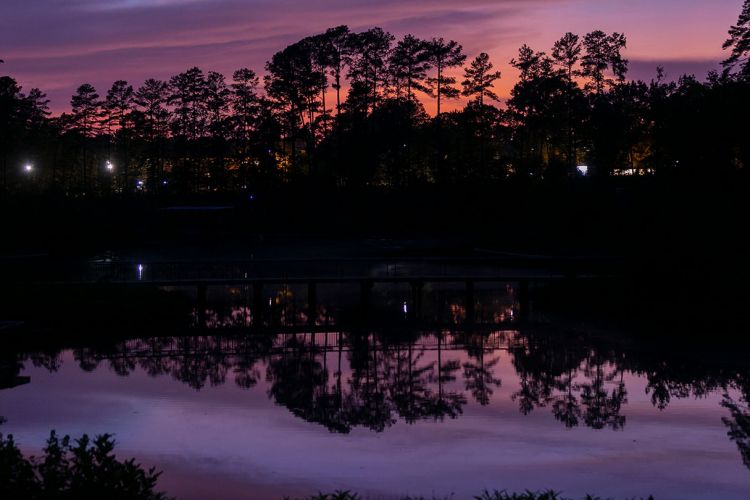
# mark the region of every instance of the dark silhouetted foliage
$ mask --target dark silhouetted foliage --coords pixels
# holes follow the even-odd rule
[[[115,443],[110,435],[101,435],[91,440],[86,434],[74,441],[68,436],[58,437],[53,430],[46,444],[43,457],[25,457],[19,449],[11,434],[4,438],[0,433],[0,490],[4,498],[33,499],[96,499],[107,498],[115,500],[167,500],[167,495],[154,491],[160,474],[153,469],[145,470],[133,460],[119,461],[113,454]]]
[[[595,30],[582,36],[567,32],[546,52],[523,45],[511,63],[521,73],[504,108],[493,85],[501,76],[486,53],[480,53],[465,67],[466,56],[459,42],[438,37],[423,40],[409,34],[399,40],[379,27],[356,33],[342,25],[291,44],[269,58],[262,80],[251,68],[238,69],[231,78],[195,67],[164,81],[149,79],[138,88],[118,79],[102,99],[90,84],[81,85],[71,100],[71,112],[50,119],[46,97],[37,88],[25,93],[11,76],[0,77],[0,155],[3,191],[16,193],[52,191],[67,197],[127,195],[137,192],[154,196],[252,192],[284,184],[333,188],[420,189],[427,185],[527,183],[554,183],[579,176],[575,166],[588,166],[587,175],[603,178],[614,176],[723,178],[747,174],[750,157],[749,95],[750,4],[746,4],[724,47],[731,50],[724,74],[710,73],[703,81],[690,74],[668,83],[659,67],[650,82],[629,80],[626,35]],[[445,100],[466,97],[464,108],[445,112]],[[428,116],[422,105],[434,98],[435,116]]]

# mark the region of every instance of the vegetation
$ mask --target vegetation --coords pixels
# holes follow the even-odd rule
[[[4,438],[0,433],[0,488],[5,498],[44,499],[70,499],[103,498],[130,500],[167,500],[165,494],[153,491],[160,475],[153,469],[145,470],[133,460],[119,461],[113,453],[115,443],[110,435],[101,435],[92,440],[86,435],[72,441],[69,436],[59,437],[53,431],[47,441],[43,457],[25,457],[19,449],[11,434]]]
[[[342,25],[296,42],[270,57],[263,78],[249,68],[238,69],[231,78],[195,67],[163,81],[150,78],[138,87],[119,80],[103,95],[89,84],[81,85],[71,99],[71,112],[50,118],[49,102],[38,88],[25,93],[11,76],[0,77],[0,186],[6,191],[50,190],[70,196],[125,194],[136,192],[183,194],[202,192],[238,192],[278,184],[324,185],[347,188],[370,187],[401,189],[433,184],[441,185],[501,183],[518,178],[539,182],[578,176],[577,166],[586,165],[591,176],[636,175],[693,175],[719,177],[747,171],[750,164],[750,127],[747,117],[750,110],[750,2],[746,1],[737,24],[731,28],[725,47],[730,53],[723,73],[710,73],[704,82],[689,74],[669,83],[660,67],[650,82],[629,80],[625,34],[596,31],[581,36],[568,32],[546,53],[524,45],[510,63],[521,72],[509,99],[501,108],[493,85],[501,76],[486,53],[480,53],[464,68],[467,56],[458,42],[441,38],[423,39],[408,35],[399,40],[378,27],[357,33]],[[444,112],[445,102],[463,95],[467,101],[462,110]],[[433,101],[437,114],[428,116],[423,103]]]
[[[628,428],[627,410],[632,389],[626,381],[632,375],[644,378],[646,392],[654,409],[665,410],[676,401],[713,395],[720,397],[727,437],[736,446],[744,465],[750,469],[750,365],[743,355],[745,344],[716,342],[712,348],[672,350],[673,338],[649,336],[607,339],[584,333],[544,332],[486,333],[475,330],[431,333],[401,329],[402,336],[387,328],[365,335],[354,332],[331,333],[320,339],[320,334],[232,335],[239,328],[247,328],[247,311],[207,310],[201,326],[216,334],[192,337],[154,337],[76,347],[72,358],[82,371],[91,372],[103,369],[124,378],[141,371],[153,377],[169,377],[197,391],[232,383],[244,390],[257,391],[265,381],[264,395],[299,419],[322,426],[333,433],[346,434],[360,428],[382,433],[400,421],[409,424],[460,419],[470,401],[483,406],[491,404],[502,384],[499,350],[507,353],[519,385],[508,397],[522,415],[544,412],[567,429],[583,427],[599,431],[617,431]],[[2,360],[10,369],[0,384],[13,380],[28,363],[55,373],[62,367],[63,349],[47,347],[41,352],[8,352]],[[429,360],[428,350],[437,350],[437,359]],[[686,332],[679,331],[680,341],[686,341]],[[465,351],[464,361],[456,354]]]
[[[509,493],[504,490],[500,491],[495,490],[491,492],[486,490],[481,494],[472,498],[475,500],[573,500],[570,498],[564,497],[559,493],[552,490],[534,492],[528,490],[522,493]],[[364,500],[364,497],[349,491],[337,491],[331,494],[322,493],[309,497],[309,500]],[[583,500],[604,500],[600,497],[595,497],[588,494]],[[424,497],[407,497],[402,500],[428,500]],[[453,496],[444,498],[447,500],[453,498]],[[438,497],[432,497],[432,500],[438,500]],[[653,497],[648,497],[649,500],[653,500]]]

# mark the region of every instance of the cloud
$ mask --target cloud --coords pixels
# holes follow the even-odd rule
[[[193,65],[226,73],[244,65],[261,71],[266,59],[289,43],[332,26],[346,24],[357,30],[379,25],[399,36],[410,32],[420,37],[442,36],[460,41],[470,56],[486,50],[505,74],[500,91],[507,94],[513,73],[508,64],[519,46],[526,42],[543,51],[564,31],[614,27],[631,35],[632,59],[686,59],[699,43],[687,23],[693,18],[681,18],[679,26],[656,25],[648,19],[664,18],[666,12],[696,11],[696,0],[664,0],[657,5],[635,0],[639,8],[594,0],[266,0],[0,0],[0,56],[7,61],[1,69],[13,75],[27,88],[34,86],[48,90],[55,110],[65,109],[71,93],[80,83],[89,82],[101,90],[120,77],[137,84],[147,77],[164,78]],[[693,13],[695,27],[723,38],[727,26],[737,18],[735,0],[718,0],[711,8],[711,23]],[[646,73],[647,60],[633,64],[634,71]],[[666,69],[687,67],[669,63]]]

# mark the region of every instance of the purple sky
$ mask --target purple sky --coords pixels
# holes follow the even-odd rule
[[[1,73],[14,75],[26,89],[37,86],[48,92],[56,111],[66,110],[71,93],[83,82],[92,82],[103,95],[114,80],[124,78],[137,85],[148,77],[166,78],[193,65],[227,74],[244,65],[260,71],[270,55],[292,41],[342,23],[358,29],[379,25],[399,36],[408,33],[423,37],[442,36],[460,41],[470,56],[487,50],[505,75],[499,89],[506,96],[516,76],[507,64],[522,43],[528,43],[538,50],[546,50],[565,31],[583,33],[596,29],[625,32],[629,38],[628,56],[632,62],[632,77],[650,79],[657,64],[665,65],[669,77],[689,72],[701,77],[723,58],[721,46],[729,26],[736,21],[743,0],[464,0],[449,2],[445,0],[17,0],[1,0],[0,5],[0,57],[6,61]]]

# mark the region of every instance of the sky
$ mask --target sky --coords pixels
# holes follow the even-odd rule
[[[379,26],[399,36],[409,33],[425,38],[440,36],[460,41],[469,57],[487,51],[504,76],[498,86],[500,96],[507,96],[517,74],[508,64],[524,42],[539,50],[549,50],[554,41],[567,31],[584,34],[595,29],[624,32],[629,40],[626,56],[631,61],[631,78],[652,79],[657,65],[663,65],[671,79],[687,73],[702,77],[723,59],[722,45],[730,25],[735,24],[744,0],[453,0],[173,0],[0,0],[0,58],[5,60],[0,73],[13,75],[26,90],[36,86],[47,92],[54,112],[67,111],[71,95],[81,83],[92,83],[103,96],[113,81],[124,78],[136,86],[149,77],[164,79],[195,65],[230,75],[236,68],[249,67],[261,73],[270,56],[290,43],[333,26],[347,23],[354,31]]]

